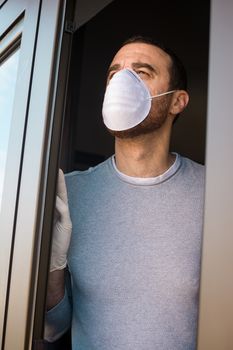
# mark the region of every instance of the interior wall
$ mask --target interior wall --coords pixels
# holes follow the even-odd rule
[[[73,148],[80,153],[94,154],[103,158],[110,156],[114,151],[114,140],[107,132],[102,121],[102,116],[101,112],[105,86],[106,71],[115,53],[122,42],[132,35],[139,34],[152,37],[174,50],[184,63],[188,76],[190,100],[188,107],[180,116],[174,126],[171,144],[171,151],[175,151],[204,164],[205,155],[206,114],[207,98],[208,61],[209,41],[209,1],[169,1],[163,2],[159,1],[145,0],[139,5],[134,4],[129,0],[115,0],[77,31],[74,37],[74,45],[72,77],[74,82],[72,115],[73,121]],[[73,168],[78,167],[78,161],[77,164],[73,164]]]
[[[74,21],[75,27],[76,28],[78,28],[82,26],[102,9],[114,0],[98,0],[94,1],[80,0],[76,1]]]

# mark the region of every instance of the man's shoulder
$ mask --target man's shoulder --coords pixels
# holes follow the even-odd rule
[[[196,169],[201,172],[204,172],[205,169],[205,165],[200,162],[197,161],[187,157],[183,156],[181,156],[182,161],[185,165],[193,168]]]
[[[192,180],[197,180],[197,182],[204,182],[205,176],[205,165],[197,161],[187,157],[182,156],[181,159],[182,167],[184,176],[186,177],[186,176]]]
[[[76,170],[66,173],[65,176],[66,182],[69,182],[75,180],[87,178],[91,177],[96,174],[96,175],[100,172],[104,172],[108,166],[109,162],[111,161],[111,157],[96,165],[85,170]]]

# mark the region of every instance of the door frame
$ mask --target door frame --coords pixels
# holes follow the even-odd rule
[[[232,184],[233,164],[232,152],[233,142],[232,132],[233,128],[232,107],[233,73],[232,67],[233,51],[232,39],[233,29],[233,2],[229,0],[212,0],[210,16],[210,37],[208,95],[207,128],[206,161],[206,183],[205,202],[204,231],[202,251],[202,262],[199,317],[198,334],[198,350],[228,350],[233,349],[233,237],[233,217],[232,213],[233,203],[233,188]]]

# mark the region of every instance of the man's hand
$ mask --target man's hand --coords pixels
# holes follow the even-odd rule
[[[54,225],[53,229],[52,246],[52,251],[50,265],[50,272],[57,270],[60,270],[65,268],[67,264],[67,254],[70,242],[72,227],[72,223],[70,217],[68,203],[67,193],[64,175],[61,169],[59,169],[59,173],[57,189],[56,203]]]

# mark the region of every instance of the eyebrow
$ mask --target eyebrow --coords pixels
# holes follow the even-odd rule
[[[107,78],[109,76],[110,72],[119,70],[120,68],[120,64],[115,64],[111,66],[110,66],[108,70],[107,71]]]
[[[158,70],[153,66],[147,63],[143,62],[135,62],[133,63],[132,64],[132,68],[136,69],[139,68],[146,68],[152,72],[153,73],[158,74]],[[121,64],[115,64],[113,65],[109,68],[107,72],[107,76],[109,76],[110,72],[119,70],[121,66],[119,65]]]
[[[135,68],[146,68],[152,72],[157,74],[158,72],[158,71],[155,67],[150,64],[142,62],[134,62],[136,63],[132,63],[132,67]]]

